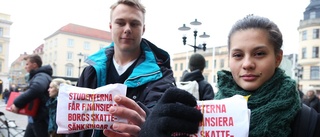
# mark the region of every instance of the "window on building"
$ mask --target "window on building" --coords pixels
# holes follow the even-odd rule
[[[83,45],[85,50],[90,50],[90,43],[88,42],[84,42],[84,44]]]
[[[68,77],[72,77],[73,75],[73,71],[74,67],[73,64],[69,63],[66,65],[66,74],[64,74]]]
[[[310,19],[315,19],[316,17],[316,13],[317,12],[313,11],[311,12],[310,13]]]
[[[52,66],[53,70],[52,68],[53,72],[53,76],[56,76],[57,74],[57,66],[55,65]]]
[[[183,63],[180,63],[180,70],[183,70]]]
[[[4,32],[3,33],[3,29],[4,28],[0,27],[0,37],[2,37]]]
[[[303,31],[302,32],[302,40],[307,40],[307,31],[305,30]]]
[[[216,67],[216,60],[214,60],[214,65],[213,63],[215,69]]]
[[[72,39],[68,39],[67,47],[68,46],[69,47],[73,47],[74,45],[74,40]]]
[[[174,69],[176,72],[178,69],[178,64],[176,62]]]
[[[73,58],[73,53],[71,52],[67,52],[67,60],[72,60]]]
[[[1,59],[0,64],[0,72],[2,72],[3,62]]]
[[[320,66],[311,66],[310,69],[310,79],[312,80],[316,80],[320,79],[319,74],[320,74],[319,67]]]
[[[54,61],[58,60],[57,59],[57,51],[54,51]]]
[[[205,61],[205,69],[208,69],[208,61]]]
[[[221,59],[220,62],[220,68],[224,68],[224,59]]]
[[[319,56],[319,47],[313,47],[312,54],[312,58],[318,58]]]
[[[319,29],[313,29],[313,39],[319,39]]]
[[[204,75],[204,80],[207,81],[208,81],[208,75]]]
[[[1,42],[0,44],[0,53],[4,52],[3,51],[3,46]]]
[[[54,46],[57,47],[58,43],[58,39],[56,37],[54,41]]]
[[[302,48],[302,55],[301,53],[302,57],[301,55],[302,59],[304,59],[306,58],[306,48]]]

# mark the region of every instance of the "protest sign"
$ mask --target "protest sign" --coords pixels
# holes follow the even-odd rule
[[[92,129],[97,129],[101,130],[106,129],[110,129],[110,127],[115,121],[125,123],[128,121],[119,118],[109,113],[109,107],[118,105],[114,102],[113,97],[116,95],[121,95],[125,96],[127,87],[122,84],[110,84],[96,89],[82,88],[68,85],[64,84],[60,86],[59,91],[57,109],[57,113],[56,120],[58,127],[57,133],[71,133],[78,132],[83,130]]]
[[[236,95],[232,97],[220,100],[214,100],[198,101],[197,108],[202,112],[204,117],[202,122],[199,126],[199,132],[192,136],[201,137],[248,137],[249,131],[250,115],[250,111],[247,106],[247,101],[244,96]]]

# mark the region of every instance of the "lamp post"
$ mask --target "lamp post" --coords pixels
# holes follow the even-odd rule
[[[186,45],[188,45],[194,48],[194,52],[196,52],[197,49],[203,49],[203,51],[206,51],[206,43],[201,44],[197,45],[197,41],[196,43],[197,39],[198,31],[196,29],[193,31],[194,37],[194,43],[193,45],[189,44]],[[178,28],[178,30],[183,31],[187,31],[191,29],[190,27],[187,27],[184,23],[183,26]],[[197,19],[195,19],[195,21],[190,22],[191,25],[198,26],[202,24],[201,22],[197,21]],[[198,37],[203,38],[209,38],[210,36],[211,35],[207,35],[204,31],[204,33]],[[182,37],[183,41],[183,43],[185,46],[187,41],[187,37],[185,36]]]
[[[83,55],[81,52],[78,54],[79,60],[79,65],[78,70],[79,68],[78,73],[78,77],[80,77],[80,73],[81,69],[80,71],[81,67],[81,59]]]
[[[297,78],[297,86],[300,91],[300,86],[299,82],[301,78],[302,80],[303,72],[303,67],[299,64],[298,63],[294,70],[295,71],[295,75]]]

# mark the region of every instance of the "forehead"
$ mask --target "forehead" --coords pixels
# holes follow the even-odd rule
[[[265,30],[259,29],[248,29],[244,30],[240,30],[235,32],[230,38],[230,50],[236,49],[249,48],[263,47],[265,46],[269,48],[273,48],[273,45],[270,43],[268,34]]]
[[[136,7],[123,4],[119,4],[114,10],[111,15],[112,16],[111,18],[112,20],[121,19],[128,19],[137,20],[141,20],[143,19],[143,15],[142,11],[141,11]]]

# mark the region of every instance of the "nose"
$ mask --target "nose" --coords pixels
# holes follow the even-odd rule
[[[124,33],[127,34],[131,34],[131,28],[129,24],[128,23],[125,27]]]
[[[249,57],[246,58],[245,57],[242,65],[242,68],[245,70],[251,70],[255,69],[255,64],[253,60],[254,59],[252,59]]]

